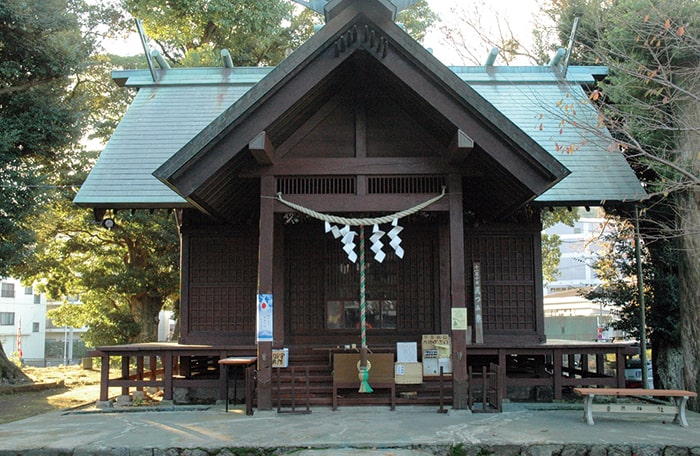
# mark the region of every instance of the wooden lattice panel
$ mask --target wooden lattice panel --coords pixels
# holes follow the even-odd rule
[[[465,240],[465,248],[467,267],[465,278],[469,291],[473,286],[472,271],[470,265],[478,261],[481,266],[481,280],[483,327],[486,332],[533,332],[536,327],[536,312],[534,257],[532,233],[524,233],[518,235],[468,236]]]
[[[277,178],[277,191],[285,195],[292,194],[308,194],[312,195],[323,194],[354,194],[356,191],[356,176],[291,176],[287,177],[283,176]]]
[[[406,240],[402,243],[405,248],[405,257],[399,261],[399,301],[401,305],[398,320],[400,329],[420,331],[431,333],[436,329],[436,312],[437,295],[436,291],[437,265],[437,239],[433,232],[426,230],[415,231],[407,233]]]
[[[189,330],[196,331],[239,332],[253,331],[255,326],[255,310],[257,278],[257,238],[244,236],[236,237],[225,237],[195,237],[189,240],[190,252],[189,315]]]
[[[367,180],[368,194],[423,194],[440,193],[446,184],[446,179],[442,176],[369,176]]]
[[[325,326],[324,268],[323,256],[324,246],[324,241],[322,237],[311,238],[300,236],[291,236],[285,239],[285,255],[287,260],[286,275],[286,288],[288,299],[285,306],[290,310],[284,315],[292,332],[300,331],[305,332],[322,330]]]

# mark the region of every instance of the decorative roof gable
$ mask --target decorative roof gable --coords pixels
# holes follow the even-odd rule
[[[499,111],[445,67],[394,23],[382,3],[372,0],[345,0],[335,7],[336,14],[326,26],[283,62],[153,173],[157,177],[190,202],[211,214],[221,216],[240,170],[252,165],[249,143],[284,118],[298,117],[319,107],[318,103],[337,91],[339,86],[360,77],[368,79],[376,78],[416,109],[432,113],[449,136],[445,141],[445,158],[454,162],[449,143],[468,137],[478,151],[475,157],[480,166],[493,172],[492,183],[509,194],[502,198],[504,213],[512,210],[542,193],[567,174],[568,170]],[[274,147],[287,138],[273,137],[270,141]]]

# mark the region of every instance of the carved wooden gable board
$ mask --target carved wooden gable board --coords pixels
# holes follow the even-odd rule
[[[424,173],[426,163],[432,174],[471,174],[483,172],[490,176],[487,187],[498,194],[503,213],[514,210],[548,189],[569,172],[562,165],[398,27],[380,4],[369,1],[342,1],[342,7],[324,27],[156,171],[155,175],[195,206],[222,220],[233,222],[240,211],[234,204],[253,197],[257,189],[256,177],[262,174],[286,175],[303,173],[329,174],[356,164],[345,162],[324,162],[315,159],[331,158],[362,159],[366,168],[384,167],[383,171],[397,174],[406,172],[407,167],[417,174]],[[415,157],[439,159],[423,163],[416,169]],[[402,158],[391,163],[376,161],[377,157]],[[316,161],[293,164],[285,161],[304,158]],[[468,155],[463,150],[472,148],[474,153]]]

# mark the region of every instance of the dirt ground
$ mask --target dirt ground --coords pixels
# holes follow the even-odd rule
[[[99,397],[99,384],[100,374],[99,370],[81,368],[81,366],[60,366],[41,368],[26,367],[22,370],[37,384],[58,383],[58,386],[51,388],[25,392],[7,392],[0,395],[0,424],[6,423],[53,411],[85,406],[95,402]]]

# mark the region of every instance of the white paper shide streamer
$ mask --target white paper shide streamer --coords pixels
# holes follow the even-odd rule
[[[398,224],[399,219],[415,213],[444,197],[445,193],[444,186],[440,195],[409,209],[386,216],[373,218],[348,218],[321,213],[290,202],[283,199],[281,193],[277,194],[277,200],[283,204],[309,216],[325,222],[325,232],[333,235],[335,239],[341,239],[343,248],[352,264],[357,261],[358,255],[355,251],[355,238],[358,234],[349,227],[358,226],[362,227],[373,225],[373,231],[370,237],[371,249],[377,262],[382,263],[387,256],[383,250],[384,244],[381,240],[386,234],[389,239],[389,245],[394,251],[397,257],[403,258],[404,250],[401,245],[402,240],[399,235],[403,231],[403,227]],[[390,224],[392,228],[386,233],[380,229],[380,224]]]

